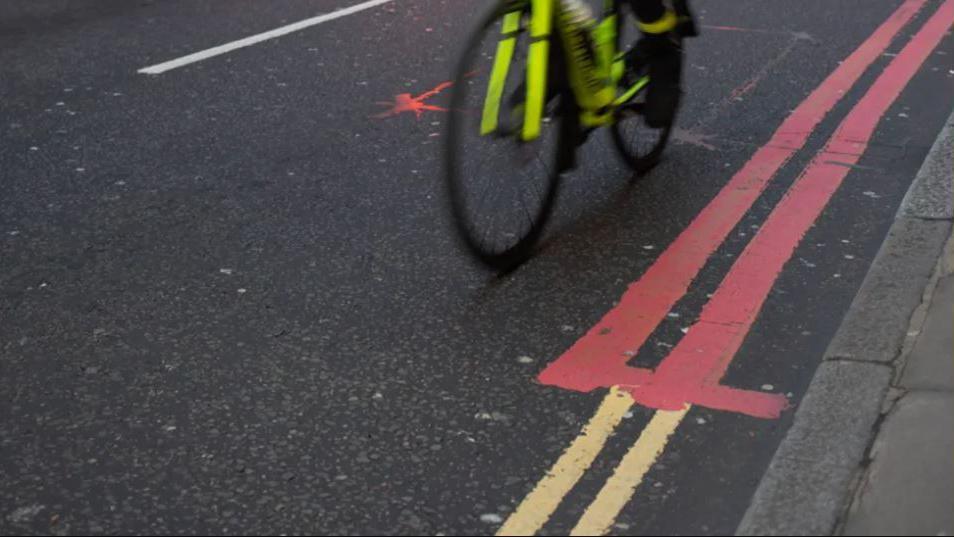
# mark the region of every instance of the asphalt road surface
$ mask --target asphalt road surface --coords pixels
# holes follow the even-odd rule
[[[439,109],[383,115],[402,93],[417,96],[448,80],[457,48],[487,2],[396,0],[315,20],[358,0],[16,0],[0,3],[0,533],[369,533],[402,534],[605,531],[615,534],[722,534],[734,532],[808,382],[881,243],[908,186],[954,104],[954,47],[948,1],[695,0],[704,35],[688,43],[687,94],[677,135],[661,167],[635,184],[601,132],[585,148],[580,169],[567,177],[545,241],[532,261],[502,279],[483,271],[459,249],[449,226],[440,167],[445,115]],[[629,321],[649,331],[615,363],[659,370],[680,354],[683,382],[714,355],[721,366],[700,372],[726,393],[661,380],[649,388],[599,378],[588,389],[600,336],[631,337]],[[214,48],[308,19],[313,25],[218,54]],[[191,58],[159,73],[140,70],[184,57]],[[778,130],[787,117],[801,109],[796,131]],[[446,90],[425,101],[438,108],[448,103]],[[814,176],[822,190],[798,187]],[[663,316],[648,318],[651,302]]]

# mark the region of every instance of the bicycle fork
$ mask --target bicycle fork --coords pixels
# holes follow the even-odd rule
[[[532,141],[539,137],[546,99],[551,37],[554,21],[558,21],[561,44],[566,56],[567,77],[579,111],[579,124],[586,129],[609,124],[613,119],[612,106],[617,99],[615,83],[621,71],[621,60],[613,57],[617,23],[611,0],[606,0],[606,14],[600,22],[596,23],[585,7],[576,0],[530,0],[530,41],[522,126],[519,137],[524,141]],[[481,135],[487,135],[496,132],[505,83],[513,58],[518,34],[527,3],[505,14],[481,118]]]

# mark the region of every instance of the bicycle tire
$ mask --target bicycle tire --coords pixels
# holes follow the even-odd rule
[[[617,119],[611,127],[611,136],[618,153],[624,161],[639,177],[649,172],[661,161],[663,153],[671,136],[672,124],[659,129],[654,129],[644,124],[636,126],[633,122],[644,122],[640,113],[636,113],[629,117]],[[639,145],[633,141],[634,134],[627,135],[623,128],[633,128],[633,133],[644,131],[652,132],[652,139],[648,145],[648,149],[642,151],[635,146]]]
[[[646,125],[640,108],[643,104],[639,101],[645,98],[646,86],[627,102],[619,106],[616,112],[617,116],[611,126],[611,137],[619,155],[626,164],[636,173],[636,177],[641,177],[654,168],[661,160],[664,151],[671,136],[673,124],[671,123],[659,129],[655,129]],[[617,4],[616,18],[617,22],[616,43],[617,50],[621,50],[624,15]],[[649,143],[641,147],[633,139],[633,134],[628,135],[623,129],[632,129],[632,133],[644,133],[650,137]],[[628,89],[621,80],[619,91],[624,92]]]
[[[535,189],[539,197],[529,210],[520,198],[529,223],[518,231],[510,233],[509,243],[501,248],[487,240],[488,229],[481,229],[481,223],[487,224],[482,215],[474,216],[473,190],[480,187],[481,178],[473,176],[464,164],[474,149],[466,146],[466,134],[475,134],[465,130],[476,114],[468,97],[485,95],[486,86],[470,79],[477,77],[474,61],[483,52],[484,60],[488,56],[483,48],[490,32],[496,32],[489,41],[494,44],[499,37],[498,23],[508,11],[513,11],[514,3],[505,1],[491,9],[482,19],[477,29],[467,41],[456,68],[447,125],[444,167],[450,211],[455,230],[466,250],[485,266],[498,271],[509,271],[526,261],[539,239],[552,211],[559,187],[562,168],[561,154],[576,150],[568,146],[567,115],[558,111],[546,127],[549,136],[556,136],[552,153],[546,156],[549,166],[543,165],[546,175],[540,178],[541,188]],[[505,177],[489,177],[483,186],[496,192],[521,178],[515,173]],[[501,145],[512,144],[517,152],[526,148],[521,144],[533,144],[537,142],[521,142],[513,135]],[[503,210],[493,206],[489,211],[494,211],[490,224],[495,225]],[[564,98],[562,92],[554,98],[559,108],[563,106]],[[551,47],[551,65],[552,57],[559,52]],[[504,200],[504,204],[513,206],[513,202]],[[478,195],[486,198],[487,192]],[[512,72],[518,65],[511,65]],[[550,68],[551,78],[555,71]],[[529,10],[529,2],[524,9]],[[491,135],[480,137],[488,139]],[[511,218],[509,213],[503,217]]]

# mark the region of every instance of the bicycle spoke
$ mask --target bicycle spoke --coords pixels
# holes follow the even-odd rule
[[[466,244],[480,259],[491,265],[511,263],[526,256],[551,208],[556,181],[552,159],[557,159],[559,139],[558,121],[546,122],[539,137],[525,143],[518,138],[522,128],[523,114],[518,107],[524,100],[527,56],[530,40],[525,28],[517,32],[514,50],[502,88],[498,87],[500,102],[497,132],[486,135],[480,134],[488,88],[501,37],[501,26],[488,18],[481,33],[470,42],[468,59],[459,64],[456,79],[467,78],[467,84],[460,83],[452,89],[451,114],[449,124],[447,172],[455,217]],[[462,73],[476,73],[462,78]],[[512,135],[501,135],[512,130]]]

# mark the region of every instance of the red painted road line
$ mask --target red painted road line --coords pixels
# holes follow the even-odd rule
[[[647,378],[648,372],[626,366],[632,352],[639,349],[658,324],[685,293],[698,272],[759,196],[774,175],[805,143],[820,121],[855,83],[861,75],[887,48],[897,34],[923,6],[926,0],[906,0],[890,17],[790,114],[769,140],[743,167],[646,272],[639,280],[632,284],[616,306],[593,328],[539,375],[541,383],[578,391],[589,391],[618,384],[638,385]]]
[[[775,417],[782,411],[782,407],[760,406],[764,401],[742,401],[738,398],[752,395],[717,386],[762,307],[765,299],[804,236],[820,215],[851,169],[846,165],[855,165],[866,150],[880,120],[944,36],[954,21],[954,0],[947,0],[888,66],[844,120],[834,134],[796,181],[739,258],[705,307],[699,320],[643,386],[634,387],[632,393],[637,402],[655,408],[680,409],[684,403],[701,404],[711,408],[740,411],[762,417]]]
[[[741,27],[718,25],[704,25],[701,27],[705,30],[752,33],[762,33],[769,34],[786,33],[786,32],[763,29],[758,29]]]

